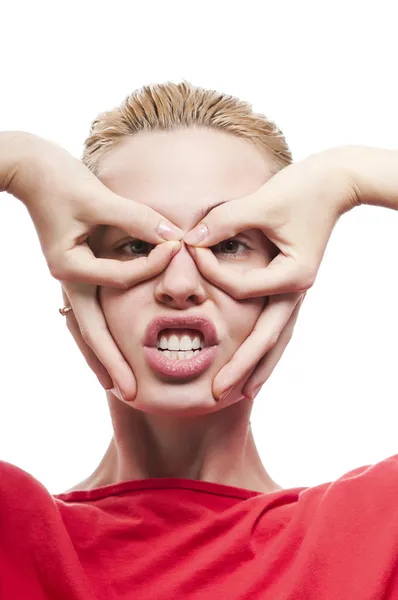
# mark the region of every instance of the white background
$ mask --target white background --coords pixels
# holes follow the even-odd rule
[[[112,108],[133,90],[147,83],[188,80],[194,84],[236,95],[276,121],[286,134],[296,160],[330,146],[349,143],[394,148],[398,147],[396,2],[248,1],[242,2],[113,2],[7,2],[1,10],[0,65],[0,129],[26,130],[54,140],[79,158],[91,122],[98,112]],[[315,285],[306,296],[293,339],[277,369],[256,400],[251,424],[266,468],[282,487],[313,485],[336,478],[354,467],[373,463],[398,453],[398,341],[398,212],[374,207],[359,207],[341,219],[332,235]],[[90,474],[97,465],[111,438],[111,426],[105,396],[70,337],[57,308],[63,303],[58,283],[49,276],[34,230],[23,204],[3,193],[0,204],[1,308],[0,312],[1,358],[0,457],[34,474],[52,493],[62,492]]]

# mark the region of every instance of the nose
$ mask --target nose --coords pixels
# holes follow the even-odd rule
[[[198,269],[185,244],[183,242],[182,246],[178,253],[174,256],[165,270],[161,275],[156,285],[155,292],[156,299],[160,302],[172,308],[181,309],[185,309],[202,304],[206,300],[207,296],[203,279]]]

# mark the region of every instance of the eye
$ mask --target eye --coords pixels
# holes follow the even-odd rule
[[[146,256],[154,249],[155,245],[145,241],[137,239],[130,239],[129,241],[123,244],[116,249],[117,251],[126,256],[133,257],[141,257]]]
[[[234,238],[229,239],[225,240],[214,246],[210,249],[215,253],[222,254],[230,256],[239,258],[247,255],[250,249],[249,245],[239,240]]]

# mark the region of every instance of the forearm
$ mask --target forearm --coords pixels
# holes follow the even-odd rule
[[[384,207],[398,210],[398,151],[394,150],[357,146],[347,146],[336,150],[340,153],[340,158],[343,169],[347,169],[347,173],[352,181],[354,191],[357,197],[358,203]]]
[[[5,191],[18,196],[18,192],[16,182],[21,165],[32,161],[38,141],[38,137],[28,133],[15,131],[7,131],[5,132],[0,132],[0,191]]]
[[[28,210],[35,210],[39,204],[44,210],[47,203],[53,204],[54,198],[60,199],[65,193],[81,195],[86,190],[92,190],[93,196],[102,185],[93,173],[78,160],[68,153],[65,149],[50,141],[29,133],[28,132],[0,132],[0,191],[6,191],[18,198],[27,206]]]

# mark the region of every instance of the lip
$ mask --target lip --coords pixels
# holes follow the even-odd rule
[[[148,362],[151,367],[157,374],[177,379],[194,377],[203,373],[212,363],[217,352],[219,342],[215,326],[210,320],[205,317],[198,315],[193,315],[189,316],[157,317],[150,323],[146,331],[144,342],[144,352]],[[204,346],[198,354],[189,359],[181,360],[175,359],[171,359],[163,355],[157,348],[157,340],[159,332],[164,329],[191,329],[200,331],[204,338]]]

